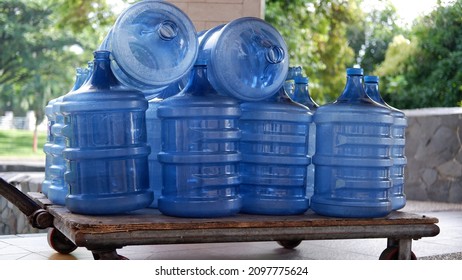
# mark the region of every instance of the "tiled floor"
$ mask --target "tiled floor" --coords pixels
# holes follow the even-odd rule
[[[283,249],[275,242],[218,243],[208,244],[128,246],[118,250],[119,254],[131,259],[148,260],[160,259],[164,260],[187,259],[193,260],[216,259],[282,260],[376,260],[386,246],[386,239],[350,239],[348,240],[322,240],[304,241],[294,250]],[[451,204],[409,201],[403,211],[428,215],[439,218],[440,234],[435,237],[426,237],[412,242],[413,251],[419,259],[462,259],[462,204]],[[47,260],[66,259],[89,260],[93,259],[91,252],[84,248],[79,248],[67,256],[56,252],[47,244],[47,234],[35,234],[0,236],[0,260]]]

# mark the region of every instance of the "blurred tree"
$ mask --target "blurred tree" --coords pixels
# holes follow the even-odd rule
[[[416,38],[408,39],[402,35],[397,35],[389,45],[385,55],[385,59],[375,70],[374,74],[380,76],[380,90],[382,97],[392,105],[398,108],[412,108],[414,103],[418,104],[418,100],[414,101],[408,97],[408,93],[407,89],[408,85],[405,75],[409,70],[410,66],[410,57],[414,56],[417,50],[417,42]]]
[[[364,69],[365,73],[372,73],[378,65],[384,61],[386,52],[394,37],[398,35],[406,35],[406,31],[398,25],[398,17],[395,6],[388,0],[379,0],[379,5],[372,7],[364,7],[371,11],[362,14],[363,20],[357,21],[352,24],[348,25],[347,36],[349,44],[354,49],[357,64],[361,66]]]
[[[20,112],[24,110],[28,110],[28,102],[23,101],[18,104],[18,96],[22,100],[25,93],[21,91],[30,83],[32,78],[43,71],[49,72],[54,70],[57,75],[62,77],[63,82],[68,82],[67,77],[60,67],[59,63],[53,63],[63,59],[57,55],[63,53],[65,48],[76,43],[75,39],[65,34],[57,33],[50,27],[50,18],[51,11],[34,2],[26,2],[11,0],[0,0],[0,24],[4,27],[0,32],[0,48],[3,52],[0,52],[0,98],[5,101],[6,107],[1,108],[0,110],[10,109],[16,112]],[[66,55],[69,58],[75,57],[71,53]]]
[[[339,0],[326,1],[314,0],[266,0],[265,20],[272,24],[283,36],[289,48],[290,66],[302,66],[306,75],[310,78],[310,91],[314,99],[320,104],[334,100],[341,92],[345,84],[345,69],[354,65],[354,53],[348,44],[346,33],[349,25],[361,20],[362,14],[359,7],[360,0],[347,1]]]
[[[0,30],[0,100],[0,114],[9,109],[16,114],[22,115],[29,110],[33,110],[37,118],[37,125],[43,121],[45,104],[50,100],[66,93],[72,86],[76,67],[85,64],[92,59],[92,52],[96,49],[114,21],[116,16],[111,11],[112,6],[107,4],[105,0],[86,1],[77,0],[0,0],[0,25],[4,28]]]
[[[447,107],[458,106],[462,100],[462,0],[457,0],[451,4],[445,6],[440,3],[436,10],[416,22],[412,30],[412,35],[408,42],[402,42],[394,47],[394,50],[390,50],[382,66],[377,69],[377,73],[385,77],[381,93],[388,99],[389,103],[399,108]],[[393,70],[393,65],[397,66]]]

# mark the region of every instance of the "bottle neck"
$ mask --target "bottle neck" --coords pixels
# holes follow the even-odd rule
[[[346,85],[343,92],[340,96],[336,101],[341,103],[345,102],[352,103],[371,103],[372,101],[368,96],[365,91],[363,87],[363,75],[348,75]]]
[[[383,105],[385,105],[386,104],[379,92],[379,87],[378,83],[365,83],[365,91],[368,96],[373,100]]]
[[[114,75],[111,69],[109,55],[111,54],[107,51],[96,51],[94,54],[93,69],[92,73],[89,78],[85,86],[89,86],[90,88],[95,89],[107,90],[115,86],[120,86],[119,82]]]
[[[309,99],[308,86],[308,84],[300,83],[295,83],[294,94],[294,99],[298,102],[300,103],[305,102]]]
[[[295,85],[294,98],[295,102],[304,105],[313,111],[317,109],[319,106],[311,97],[309,92],[308,85],[309,84],[301,83],[296,83]]]
[[[85,73],[80,69],[78,69],[76,73],[76,76],[74,85],[72,89],[71,88],[71,92],[77,90],[82,86],[86,79]]]
[[[215,90],[211,85],[208,79],[207,78],[207,66],[205,65],[195,65],[192,70],[192,73],[189,81],[185,89],[184,93],[187,94],[199,95],[210,94],[216,94]]]

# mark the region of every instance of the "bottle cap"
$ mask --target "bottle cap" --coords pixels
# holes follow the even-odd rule
[[[363,69],[361,68],[347,68],[346,73],[347,71],[347,75],[357,75],[362,76],[363,74]]]
[[[378,83],[379,81],[379,77],[377,76],[365,76],[364,78],[364,82],[367,83]]]

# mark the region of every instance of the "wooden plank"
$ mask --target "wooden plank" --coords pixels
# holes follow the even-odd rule
[[[415,214],[397,211],[392,213],[386,217],[369,219],[324,217],[309,211],[302,215],[290,216],[272,216],[239,214],[233,217],[201,219],[171,217],[163,215],[156,209],[143,209],[124,215],[98,216],[93,216],[74,214],[68,211],[65,207],[55,206],[51,206],[47,208],[50,213],[57,218],[63,221],[70,227],[88,232],[118,232],[144,230],[169,230],[202,229],[235,228],[263,228],[286,227],[323,227],[336,226],[340,227],[345,226],[390,225],[431,224],[438,223],[438,219]]]
[[[216,229],[195,229],[173,230],[147,230],[120,232],[88,232],[85,230],[71,229],[65,226],[59,229],[79,246],[91,249],[108,248],[117,248],[130,245],[183,244],[190,243],[212,243],[235,242],[273,241],[286,240],[313,240],[346,239],[385,238],[404,239],[408,240],[417,239],[424,237],[436,236],[439,232],[439,228],[434,224],[427,225],[393,225],[371,226],[317,227],[285,227],[263,228],[238,228]]]
[[[199,219],[172,217],[164,215],[156,209],[147,208],[121,215],[94,216],[71,213],[68,209],[62,206],[54,205],[41,194],[33,193],[28,195],[37,201],[53,215],[55,227],[59,230],[78,246],[85,247],[89,249],[118,248],[129,245],[228,242],[272,241],[285,240],[307,240],[330,239],[375,238],[416,239],[423,237],[435,236],[439,234],[438,219],[421,215],[399,211],[395,211],[382,218],[340,218],[320,216],[309,210],[304,215],[284,216],[275,216],[239,214],[232,217]]]

